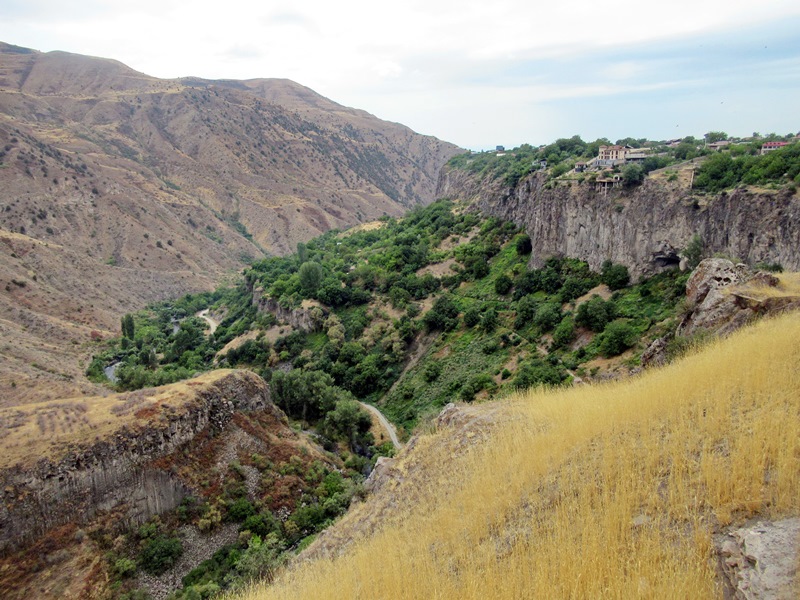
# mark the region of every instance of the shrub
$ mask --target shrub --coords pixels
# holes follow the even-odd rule
[[[513,283],[511,279],[505,274],[500,274],[497,278],[494,285],[496,293],[499,295],[506,295],[512,289]]]
[[[553,340],[556,347],[562,347],[566,346],[572,342],[574,338],[574,320],[569,316],[564,317],[556,328],[553,334]]]
[[[162,574],[172,567],[183,552],[183,548],[179,539],[160,535],[150,539],[145,544],[139,558],[139,562],[143,570],[154,575],[158,575]]]
[[[705,253],[705,245],[703,239],[697,234],[695,234],[687,245],[683,252],[683,256],[687,259],[688,265],[690,269],[695,269],[703,258]]]
[[[493,308],[488,308],[484,313],[481,319],[481,325],[482,329],[488,333],[491,333],[497,327],[498,321],[498,315],[497,311]]]
[[[577,325],[588,328],[595,332],[602,332],[610,321],[615,317],[616,307],[612,301],[607,302],[597,295],[593,295],[591,299],[579,306],[576,313],[575,322]]]
[[[552,303],[543,303],[537,310],[533,320],[536,325],[542,329],[542,331],[550,331],[561,319],[561,311],[559,305]]]
[[[536,358],[522,366],[518,371],[517,375],[514,380],[514,386],[518,388],[526,388],[538,385],[558,385],[566,378],[566,374],[562,372],[559,368],[541,359]]]
[[[252,504],[245,498],[239,498],[229,505],[227,515],[228,519],[232,521],[240,522],[256,514],[256,511]]]
[[[600,344],[600,351],[607,357],[615,356],[621,353],[633,345],[636,339],[636,333],[632,327],[627,322],[619,320],[609,323],[603,332]]]
[[[607,285],[613,291],[626,287],[630,281],[630,276],[628,270],[624,265],[614,264],[609,260],[608,260],[603,263],[601,273],[601,281]]]
[[[466,327],[473,327],[478,324],[481,320],[481,316],[480,309],[476,306],[472,306],[465,311],[463,319]]]
[[[120,558],[114,562],[113,572],[121,578],[126,578],[132,576],[135,572],[137,568],[135,561],[127,558]]]
[[[515,248],[518,255],[524,255],[532,253],[532,242],[530,236],[527,234],[522,234],[516,237],[515,244]]]
[[[440,376],[442,368],[440,363],[436,362],[430,362],[426,364],[423,370],[423,375],[426,381],[430,383],[436,380]]]

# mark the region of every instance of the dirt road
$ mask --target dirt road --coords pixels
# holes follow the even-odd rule
[[[402,446],[402,444],[399,440],[394,426],[376,407],[362,402],[358,402],[361,406],[376,416],[379,420],[381,424],[387,432],[395,448],[399,450]]]
[[[209,309],[205,309],[196,313],[196,316],[206,321],[209,326],[209,330],[208,335],[213,335],[217,328],[220,323],[210,316],[209,315]]]

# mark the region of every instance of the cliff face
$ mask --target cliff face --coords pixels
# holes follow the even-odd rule
[[[696,233],[704,241],[707,254],[720,253],[751,263],[777,262],[792,271],[800,268],[800,198],[786,191],[757,193],[743,189],[713,197],[695,197],[687,187],[652,178],[632,190],[616,189],[607,192],[597,191],[589,184],[566,184],[546,189],[544,175],[534,173],[520,181],[516,187],[510,188],[497,181],[480,180],[467,172],[445,168],[440,175],[437,195],[469,201],[475,209],[485,214],[513,221],[529,233],[533,245],[532,264],[539,267],[548,256],[561,255],[584,259],[596,270],[607,260],[626,265],[634,276],[653,273],[666,266],[679,264],[681,252]]]
[[[280,305],[277,300],[265,295],[262,287],[255,287],[252,292],[253,296],[252,304],[262,313],[272,313],[280,323],[288,324],[296,329],[306,332],[318,331],[322,326],[326,313],[318,302],[305,300],[299,308],[286,308]]]
[[[286,421],[283,413],[272,404],[267,384],[253,373],[242,371],[219,371],[194,380],[189,398],[178,407],[165,407],[157,399],[148,407],[148,412],[160,411],[157,418],[141,423],[125,423],[110,435],[93,443],[77,444],[58,453],[58,458],[40,460],[33,465],[13,465],[0,471],[0,489],[3,495],[0,507],[0,552],[26,542],[54,527],[70,522],[83,524],[101,511],[120,510],[129,523],[140,523],[155,515],[175,508],[190,491],[173,472],[158,468],[155,461],[169,455],[204,432],[212,436],[223,430],[237,412],[272,411],[276,419]],[[113,404],[114,396],[107,401]]]

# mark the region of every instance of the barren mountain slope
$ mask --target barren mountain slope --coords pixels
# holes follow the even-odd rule
[[[331,102],[293,82],[274,80],[212,82],[194,79],[164,81],[141,74],[115,61],[56,52],[41,53],[0,43],[0,294],[2,341],[0,348],[0,394],[6,401],[37,397],[44,383],[48,397],[89,392],[81,373],[91,330],[116,330],[120,315],[149,301],[210,288],[250,258],[289,251],[301,242],[329,229],[345,227],[386,214],[399,215],[408,207],[433,200],[437,170],[458,148]]]

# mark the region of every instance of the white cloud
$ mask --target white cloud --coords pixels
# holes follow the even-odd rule
[[[363,0],[289,2],[233,0],[223,3],[199,0],[189,4],[175,0],[85,0],[79,3],[50,0],[6,0],[0,4],[0,40],[44,50],[58,49],[118,59],[135,69],[158,77],[198,76],[212,78],[288,77],[338,101],[469,146],[471,123],[477,140],[493,138],[489,129],[517,130],[522,140],[539,141],[554,126],[570,128],[582,115],[570,116],[557,104],[615,95],[665,94],[688,89],[699,71],[704,73],[698,85],[735,81],[746,70],[740,65],[760,58],[744,46],[755,30],[768,31],[763,23],[797,23],[800,5],[796,0],[772,0],[766,4],[742,0],[676,0],[655,5],[631,0],[532,2],[517,0],[414,0],[389,4]],[[762,61],[785,61],[784,66],[747,71],[765,84],[790,85],[799,52],[796,42]],[[734,32],[730,45],[711,53],[710,43],[726,31]],[[535,114],[547,114],[547,119],[530,118],[530,106]],[[696,42],[694,52],[687,45]]]

